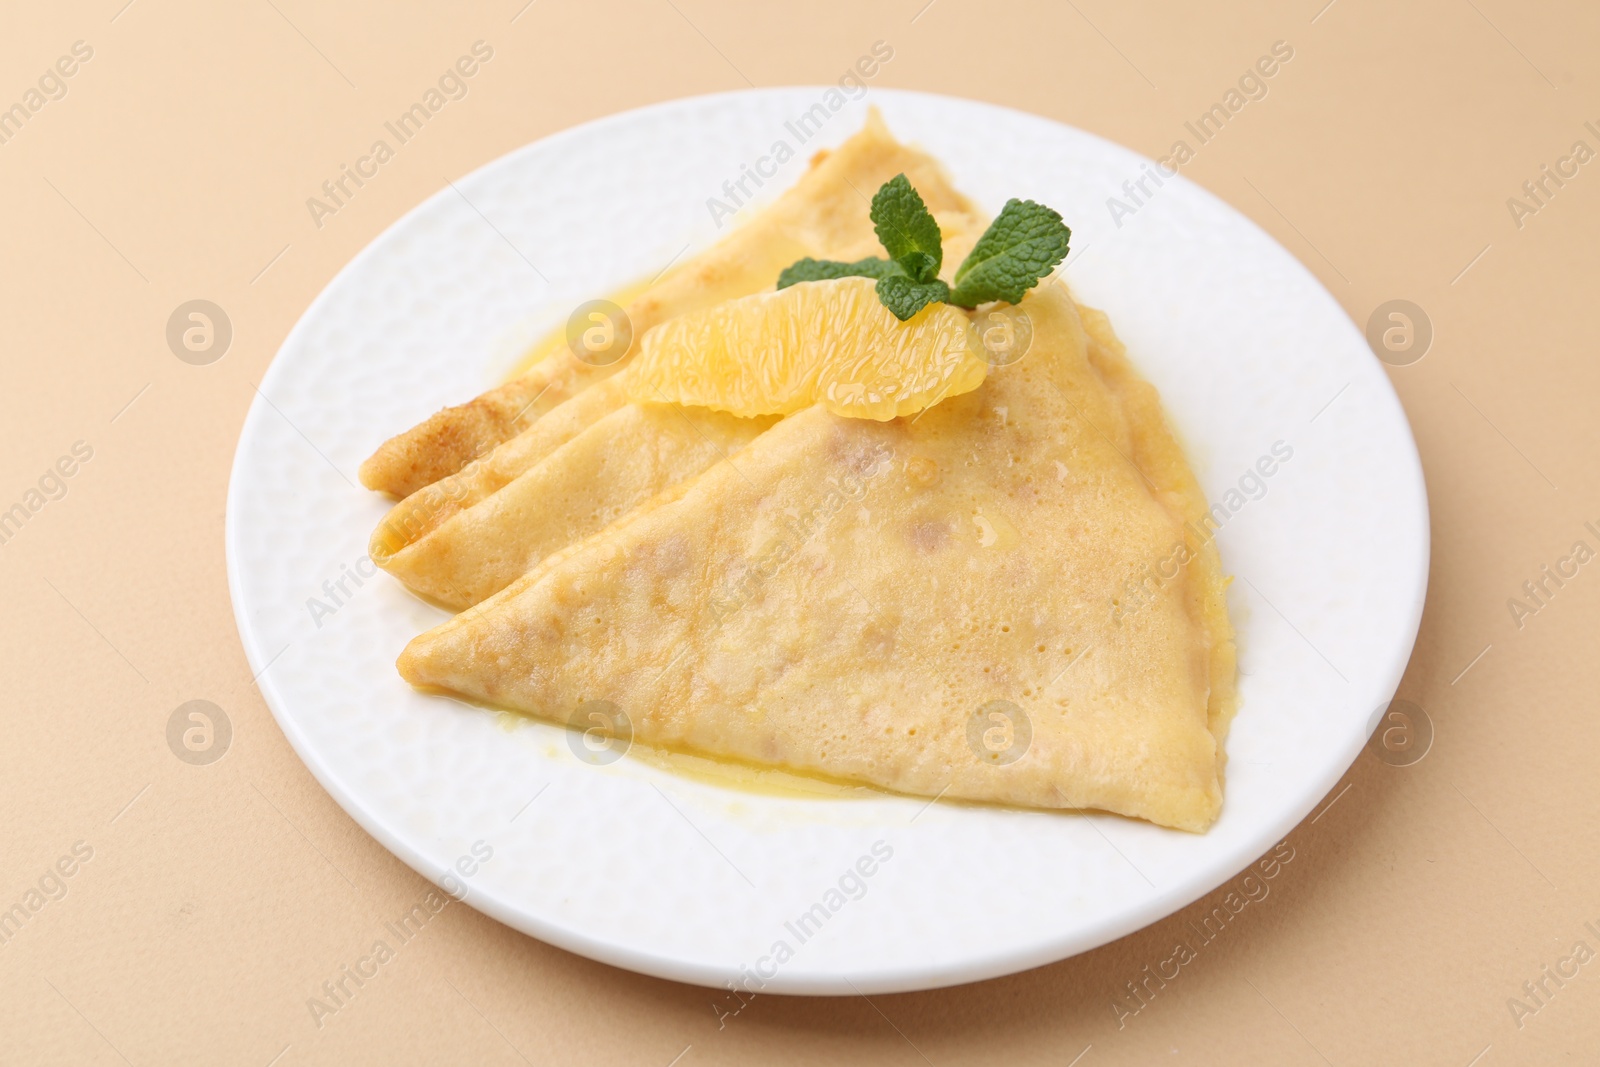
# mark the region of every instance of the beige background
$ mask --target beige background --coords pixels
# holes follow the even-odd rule
[[[1591,1060],[1600,1028],[1600,962],[1590,962],[1517,1024],[1506,1002],[1581,940],[1600,951],[1600,883],[1596,706],[1600,568],[1586,568],[1518,630],[1505,602],[1599,521],[1593,330],[1600,164],[1589,165],[1518,228],[1505,201],[1600,122],[1595,4],[1452,0],[1213,4],[1034,3],[1002,16],[970,0],[751,5],[700,0],[322,4],[303,0],[73,0],[7,6],[0,41],[0,107],[21,97],[79,39],[95,54],[0,151],[0,510],[18,501],[77,440],[94,455],[0,552],[4,741],[0,748],[0,910],[18,902],[77,841],[94,854],[0,951],[0,1059],[8,1063],[835,1063],[1535,1064]],[[1066,121],[1158,156],[1277,39],[1296,57],[1185,171],[1273,233],[1319,275],[1358,324],[1393,297],[1425,307],[1437,334],[1424,360],[1390,372],[1414,425],[1430,484],[1435,551],[1428,608],[1401,695],[1424,708],[1437,733],[1426,759],[1401,769],[1364,754],[1318,814],[1288,837],[1295,858],[1217,941],[1119,1030],[1111,998],[1215,899],[1084,956],[1007,979],[927,994],[824,1000],[761,997],[719,1030],[709,991],[628,974],[547,947],[453,904],[319,1030],[305,1001],[427,888],[336,807],[293,754],[253,686],[232,619],[223,563],[222,512],[233,445],[259,377],[291,325],[342,264],[403,212],[452,179],[525,142],[613,111],[675,97],[759,85],[829,82],[880,38],[896,51],[875,82],[1003,103]],[[477,38],[496,49],[465,100],[452,105],[319,231],[303,202]],[[224,306],[236,333],[225,359],[199,368],[176,360],[163,339],[168,314],[193,297]],[[208,767],[180,763],[164,739],[172,709],[195,697],[222,705],[235,728],[227,757]]]

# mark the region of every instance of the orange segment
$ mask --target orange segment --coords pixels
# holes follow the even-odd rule
[[[713,408],[740,416],[787,415],[821,402],[837,415],[883,421],[915,413],[948,397],[975,390],[984,380],[988,365],[976,354],[982,349],[967,314],[950,304],[932,303],[903,324],[879,302],[871,278],[803,282],[778,291],[739,298],[669,320],[644,334],[625,386],[631,400]]]

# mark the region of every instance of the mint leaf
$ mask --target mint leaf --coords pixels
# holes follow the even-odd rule
[[[781,290],[798,282],[835,279],[854,276],[881,278],[900,269],[896,263],[877,257],[871,257],[852,262],[821,260],[808,257],[798,261],[787,268],[779,275],[776,288]]]
[[[1013,198],[1009,201],[954,274],[955,286],[949,302],[969,309],[990,301],[1001,300],[1014,304],[1064,259],[1069,249],[1070,231],[1056,211],[1037,203]]]
[[[881,303],[902,322],[908,320],[929,303],[950,300],[950,290],[946,283],[936,278],[926,282],[920,282],[901,274],[889,274],[880,278],[876,286],[876,293]]]
[[[903,173],[889,180],[875,194],[871,203],[870,216],[881,244],[912,280],[925,284],[935,280],[942,262],[942,244],[938,225],[918,193]]]

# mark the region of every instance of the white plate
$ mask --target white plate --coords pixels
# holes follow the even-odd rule
[[[825,89],[780,89],[689,99],[610,117],[524,147],[445,188],[391,227],[337,276],[287,337],[242,428],[227,506],[227,561],[238,626],[264,695],[295,750],[351,817],[408,864],[437,883],[464,857],[466,902],[512,927],[585,956],[673,980],[800,994],[903,991],[976,980],[1051,962],[1127,934],[1180,908],[1238,873],[1307,815],[1356,757],[1409,659],[1425,592],[1429,539],[1424,483],[1408,423],[1380,365],[1334,299],[1290,254],[1240,214],[1192,183],[1172,178],[1118,228],[1106,200],[1144,172],[1144,158],[1074,128],[991,105],[882,89],[830,116],[803,146],[790,122],[824,99]],[[356,467],[384,438],[503,379],[528,341],[562,323],[573,306],[651,274],[718,235],[707,201],[783,141],[796,153],[760,191],[763,200],[792,183],[815,148],[837,143],[859,127],[867,101],[880,105],[893,132],[944,160],[958,185],[992,212],[1013,195],[1058,208],[1075,231],[1066,275],[1082,300],[1107,310],[1141,371],[1158,387],[1210,500],[1237,504],[1218,537],[1241,641],[1241,709],[1231,731],[1224,814],[1206,835],[1191,835],[1121,818],[958,807],[887,796],[855,800],[764,797],[684,778],[628,758],[598,769],[573,757],[564,728],[531,723],[512,729],[494,713],[411,691],[392,666],[407,639],[446,618],[381,573],[330,598],[323,583],[363,570],[368,535],[389,505],[355,484]],[[1277,444],[1292,451],[1255,499],[1227,494]],[[829,917],[802,942],[790,925],[819,902]],[[868,877],[846,874],[877,844],[893,854]]]

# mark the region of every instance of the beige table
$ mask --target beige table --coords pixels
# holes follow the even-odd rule
[[[1522,589],[1582,541],[1599,550],[1595,332],[1600,163],[1578,163],[1574,141],[1600,152],[1600,7],[1491,1],[1226,3],[1202,13],[1177,4],[1035,3],[1001,18],[965,0],[751,5],[703,0],[313,3],[308,0],[98,0],[7,6],[0,61],[0,125],[0,411],[0,511],[22,504],[0,547],[5,739],[0,764],[5,833],[0,863],[0,1059],[7,1063],[667,1063],[1428,1064],[1593,1062],[1600,1024],[1600,786],[1597,782],[1600,564],[1532,601]],[[620,972],[526,939],[460,905],[444,909],[334,1015],[315,1020],[306,1004],[429,887],[356,827],[301,766],[254,688],[231,618],[221,524],[230,459],[254,386],[291,325],[339,267],[403,212],[451,179],[529,140],[633,105],[743,86],[833,82],[878,40],[894,51],[872,82],[994,100],[1079,125],[1156,157],[1184,138],[1197,150],[1183,171],[1258,221],[1314,270],[1359,324],[1390,299],[1419,304],[1434,330],[1424,359],[1389,370],[1414,424],[1430,485],[1435,535],[1430,602],[1401,696],[1421,707],[1435,733],[1425,759],[1401,768],[1365,754],[1313,818],[1291,833],[1278,877],[1164,986],[1150,978],[1224,891],[1118,943],[1033,973],[937,993],[834,1000],[760,998],[719,1028],[711,992]],[[468,87],[330,215],[305,203],[478,40],[494,50]],[[229,351],[207,366],[175,359],[165,333],[174,308],[196,298],[219,304],[233,327]],[[232,728],[225,758],[204,766],[175,758],[166,730],[175,708],[197,698],[220,706]],[[1278,41],[1294,54],[1203,146],[1187,131]]]

